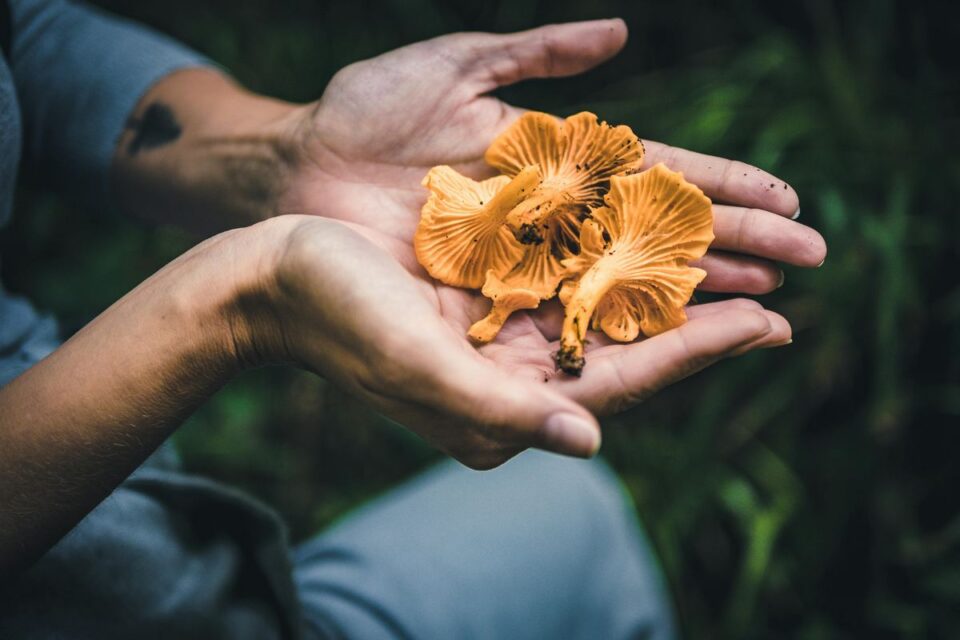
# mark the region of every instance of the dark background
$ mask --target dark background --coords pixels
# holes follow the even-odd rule
[[[749,638],[955,637],[960,630],[960,375],[960,290],[957,270],[960,101],[955,53],[960,15],[953,2],[770,2],[522,0],[509,2],[405,0],[336,2],[172,0],[154,3],[108,0],[97,3],[174,35],[210,56],[255,90],[298,101],[315,100],[338,67],[407,43],[459,29],[509,31],[555,21],[622,15],[631,27],[630,43],[620,57],[582,78],[532,82],[503,92],[512,102],[564,115],[588,108],[611,122],[627,122],[642,136],[754,163],[792,182],[802,198],[802,220],[823,232],[831,250],[823,268],[804,272],[787,268],[785,287],[764,301],[794,322],[796,340],[792,346],[725,362],[606,423],[604,453],[629,485],[661,557],[688,636]],[[312,376],[282,369],[264,369],[245,374],[203,407],[176,436],[189,468],[238,484],[274,505],[289,519],[295,539],[302,539],[358,504],[437,459],[417,440]],[[193,242],[177,231],[141,227],[25,188],[14,223],[0,238],[5,283],[60,316],[69,334]]]

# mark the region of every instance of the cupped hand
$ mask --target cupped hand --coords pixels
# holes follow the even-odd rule
[[[465,464],[479,468],[493,467],[530,445],[582,457],[594,453],[600,440],[594,415],[623,410],[664,387],[724,357],[788,342],[792,332],[786,320],[752,301],[739,299],[689,307],[687,325],[633,344],[613,344],[598,335],[589,335],[588,362],[581,379],[555,374],[553,360],[562,312],[554,299],[534,313],[514,313],[494,343],[476,350],[465,337],[468,326],[485,314],[490,305],[478,293],[452,288],[430,280],[417,263],[410,244],[427,194],[420,182],[430,167],[445,163],[476,177],[490,174],[481,157],[492,139],[523,112],[488,95],[493,89],[529,78],[563,76],[583,72],[617,53],[626,41],[626,29],[621,20],[554,25],[507,36],[466,32],[419,43],[346,67],[332,79],[321,101],[302,110],[296,135],[302,153],[280,207],[283,212],[307,213],[349,223],[331,227],[331,220],[300,221],[305,229],[283,272],[291,292],[310,291],[311,303],[298,309],[295,296],[285,312],[305,325],[326,313],[330,327],[318,333],[289,329],[304,341],[297,351],[310,354],[306,364],[342,383]],[[715,242],[700,264],[709,274],[700,287],[709,291],[761,293],[775,289],[783,279],[777,261],[800,266],[819,266],[827,250],[819,233],[792,220],[799,206],[792,187],[755,167],[645,141],[647,165],[663,162],[700,186],[715,202]],[[342,264],[327,274],[324,256],[340,256]]]
[[[466,329],[486,304],[477,293],[439,284],[418,267],[409,243],[365,227],[314,216],[282,216],[261,224],[281,234],[264,287],[267,302],[248,317],[254,357],[294,361],[331,379],[470,467],[490,469],[530,446],[582,457],[594,455],[601,441],[595,415],[621,410],[723,357],[789,341],[791,328],[782,317],[744,299],[690,307],[688,324],[650,339],[630,344],[612,344],[595,337],[588,351],[588,363],[579,379],[555,373],[552,356],[558,342],[544,333],[530,316],[521,315],[505,327],[501,340],[477,350],[466,339]]]
[[[280,206],[281,212],[309,213],[351,221],[407,242],[412,239],[427,192],[419,183],[433,165],[448,164],[475,178],[491,174],[482,157],[490,142],[524,111],[489,95],[494,89],[527,79],[574,75],[587,70],[615,55],[626,44],[626,25],[617,19],[553,25],[514,34],[458,33],[420,42],[347,67],[334,76],[320,100],[298,113],[297,143],[303,154]],[[817,232],[790,219],[800,211],[796,193],[785,181],[746,164],[645,141],[647,166],[662,162],[702,188],[715,202],[715,243],[699,265],[708,273],[701,290],[758,294],[775,289],[782,281],[782,272],[775,261],[807,267],[820,265],[826,254],[825,242]]]

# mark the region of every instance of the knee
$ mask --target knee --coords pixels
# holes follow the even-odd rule
[[[567,552],[581,549],[584,571],[581,577],[586,591],[594,596],[587,599],[596,610],[595,620],[602,621],[608,633],[602,637],[636,637],[663,639],[676,637],[673,610],[660,567],[644,532],[630,496],[613,470],[601,460],[581,461],[537,452],[531,461],[529,469],[550,492],[561,496],[568,534],[580,542]],[[573,556],[568,556],[566,561],[577,564]]]
[[[554,454],[531,450],[524,454],[526,480],[532,485],[562,498],[569,514],[583,514],[588,521],[596,525],[601,522],[614,526],[622,526],[635,521],[635,513],[630,498],[615,472],[601,459],[583,460],[565,457]]]

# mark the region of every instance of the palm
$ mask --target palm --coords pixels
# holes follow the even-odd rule
[[[314,163],[306,179],[323,197],[323,210],[331,216],[368,228],[364,235],[376,241],[380,233],[401,242],[377,241],[431,289],[438,313],[463,337],[471,324],[486,313],[489,303],[476,293],[446,286],[432,280],[418,267],[410,244],[427,194],[419,183],[430,168],[440,164],[452,165],[466,173],[478,176],[488,169],[481,158],[490,141],[516,116],[516,110],[492,97],[477,94],[439,48],[428,41],[343,69],[331,82],[315,113],[321,143],[314,151]],[[552,370],[549,329],[526,313],[517,313],[497,344],[481,348],[481,352],[500,366],[527,377],[543,380]],[[331,200],[330,177],[339,183]],[[385,96],[378,100],[363,99],[369,95]],[[356,122],[370,123],[359,131]],[[428,77],[419,70],[432,69]]]
[[[432,42],[420,43],[344,69],[334,77],[314,113],[316,143],[310,148],[311,162],[301,174],[300,204],[305,210],[357,223],[407,241],[412,238],[426,194],[419,182],[432,166],[446,163],[474,176],[483,171],[482,154],[496,134],[511,121],[514,110],[492,97],[477,95],[457,69]]]
[[[537,312],[516,312],[498,335],[496,342],[474,349],[466,336],[468,326],[488,311],[489,302],[477,292],[447,286],[433,279],[419,266],[409,243],[364,226],[348,223],[349,227],[374,245],[368,251],[387,253],[396,266],[391,275],[372,286],[383,288],[377,312],[388,318],[392,332],[408,344],[421,344],[421,348],[413,350],[420,362],[407,360],[407,366],[428,368],[435,361],[452,354],[461,355],[465,352],[497,368],[502,374],[555,387],[599,413],[612,413],[634,404],[670,381],[652,377],[643,385],[629,386],[622,369],[643,360],[642,344],[627,345],[614,343],[601,334],[589,332],[587,347],[590,363],[582,380],[556,373],[552,355],[557,349],[562,310],[556,299],[546,302]],[[691,308],[687,313],[693,318],[729,311],[761,309],[756,303],[735,300]],[[378,256],[365,252],[355,255],[358,271],[362,271]],[[670,352],[669,341],[678,339],[670,331],[660,349]],[[384,308],[384,301],[390,298],[401,300],[394,308]],[[774,333],[778,335],[787,328],[784,322]],[[657,358],[655,349],[648,352],[650,358]],[[442,324],[443,330],[433,329]],[[683,351],[689,347],[681,343]]]
[[[281,206],[288,212],[302,212],[342,220],[383,249],[411,276],[419,302],[409,309],[402,304],[384,312],[405,318],[406,335],[422,347],[423,353],[413,358],[426,370],[433,366],[428,360],[456,359],[465,353],[476,364],[553,387],[596,411],[616,410],[734,350],[783,341],[790,331],[784,319],[749,301],[732,301],[691,309],[689,325],[637,345],[612,345],[592,335],[592,352],[582,380],[555,375],[551,356],[559,329],[559,304],[551,300],[533,314],[515,313],[494,343],[475,351],[466,339],[467,327],[487,312],[490,303],[477,293],[445,286],[430,279],[417,263],[411,243],[427,193],[420,183],[429,168],[443,163],[478,178],[488,171],[481,158],[492,139],[522,112],[487,95],[492,89],[528,78],[569,75],[586,70],[616,53],[625,41],[625,26],[616,20],[546,27],[511,35],[457,34],[419,43],[345,68],[332,79],[323,97],[310,112],[304,144],[308,161],[298,169]],[[701,263],[708,273],[703,289],[761,293],[775,288],[781,271],[768,258],[812,267],[821,261],[826,249],[818,233],[786,219],[797,207],[796,193],[779,180],[752,167],[647,142],[648,162],[663,161],[703,188],[715,200],[730,204],[715,206],[715,245]],[[424,339],[424,326],[436,328]]]
[[[444,285],[431,277],[417,264],[413,250],[408,241],[398,239],[361,225],[349,224],[351,228],[388,254],[413,277],[418,295],[426,300],[439,319],[451,329],[461,347],[473,349],[466,337],[468,327],[488,311],[490,302],[477,292]],[[497,366],[511,373],[542,381],[553,377],[553,364],[550,357],[551,347],[555,350],[555,335],[559,330],[559,306],[551,306],[535,316],[526,312],[516,312],[501,332],[496,343],[481,347],[478,351]],[[423,318],[410,318],[409,325],[414,331]],[[404,316],[406,310],[399,307],[391,312]]]

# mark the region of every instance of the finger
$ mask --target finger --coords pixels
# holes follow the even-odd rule
[[[559,339],[562,329],[564,310],[557,300],[552,300],[542,304],[539,309],[531,314],[537,328],[549,343]],[[744,298],[731,299],[701,304],[690,304],[685,310],[688,320],[734,309],[763,310],[763,306],[757,301]],[[601,333],[588,332],[589,339],[588,350],[617,343]]]
[[[547,342],[552,342],[560,339],[560,333],[563,329],[563,305],[555,298],[541,304],[539,309],[531,313],[534,323]],[[688,320],[735,309],[747,309],[757,311],[763,311],[763,306],[759,302],[745,298],[733,298],[729,300],[721,300],[699,304],[691,304],[685,309]],[[590,340],[589,349],[618,343],[599,333],[589,332]]]
[[[556,377],[556,385],[572,398],[600,414],[619,411],[642,401],[661,389],[694,373],[727,356],[740,354],[755,348],[785,343],[790,340],[791,330],[786,320],[774,312],[746,309],[732,309],[694,319],[678,328],[638,343],[606,347],[591,354],[580,379]]]
[[[765,310],[763,306],[755,300],[743,298],[736,298],[709,303],[689,305],[684,309],[688,320],[705,317],[733,310],[744,310],[761,312]],[[609,338],[603,331],[590,331],[587,334],[585,349],[588,354],[597,351],[601,351],[610,346],[621,345],[625,343]]]
[[[762,259],[716,251],[710,251],[701,259],[690,264],[706,270],[707,275],[697,289],[704,291],[722,293],[731,293],[762,294],[771,292],[783,284],[784,276],[782,270],[772,263]]]
[[[688,321],[734,310],[758,311],[759,312],[764,310],[763,306],[755,300],[743,298],[735,298],[715,302],[689,305],[685,310]]]
[[[816,231],[766,212],[757,212],[767,215],[758,223],[740,223],[736,217],[741,212],[749,210],[733,207],[725,207],[715,215],[715,246],[739,250],[803,266],[817,266],[824,261],[826,248],[822,238]],[[784,277],[782,270],[768,261],[747,256],[712,251],[692,264],[707,271],[707,276],[697,289],[709,292],[759,294],[769,293],[782,285]],[[556,299],[541,303],[538,309],[530,313],[536,327],[547,341],[558,339],[563,322],[564,310]],[[768,241],[761,236],[768,234],[779,234],[775,226],[780,223],[801,227],[802,231],[788,228],[793,238]],[[712,305],[695,305],[688,308],[696,315]],[[744,231],[733,231],[732,227],[743,224]],[[777,221],[771,227],[770,220]]]
[[[610,19],[549,25],[530,30],[508,34],[457,34],[450,37],[455,49],[461,53],[466,71],[480,84],[479,93],[485,93],[498,87],[509,85],[526,79],[571,76],[588,70],[613,56],[623,48],[627,38],[627,27],[621,19]]]
[[[766,210],[787,217],[792,217],[799,212],[799,199],[793,188],[782,180],[760,169],[741,162],[693,152],[651,141],[644,140],[646,168],[661,161],[673,170],[682,172],[687,180],[696,184],[711,198],[720,202]]]
[[[580,405],[544,384],[508,375],[475,352],[463,349],[459,354],[448,354],[433,360],[444,365],[435,370],[427,387],[432,390],[426,403],[476,430],[480,437],[493,444],[497,451],[535,447],[567,455],[590,458],[600,447],[600,430],[595,418]],[[460,458],[469,464],[471,455],[483,455],[483,449],[478,447],[476,454],[468,452]]]
[[[818,232],[811,228],[770,212],[759,209],[724,205],[714,205],[714,226],[715,240],[710,248],[733,251],[805,267],[816,267],[823,263],[827,249],[824,239]]]

